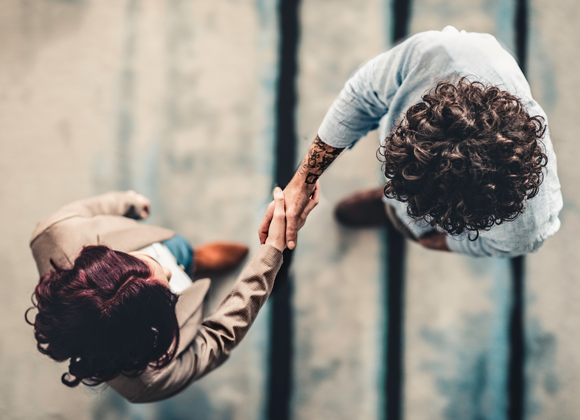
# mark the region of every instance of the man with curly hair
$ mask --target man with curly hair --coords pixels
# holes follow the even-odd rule
[[[285,191],[288,247],[294,249],[297,238],[295,223],[313,190],[315,182],[344,149],[351,147],[371,130],[378,128],[382,142],[378,152],[387,181],[385,186],[373,190],[360,192],[340,202],[335,209],[336,218],[346,226],[365,227],[392,224],[402,234],[428,248],[479,256],[513,257],[536,251],[560,226],[558,214],[563,205],[556,168],[556,159],[549,135],[546,114],[532,97],[529,85],[513,57],[503,49],[493,36],[487,34],[467,33],[448,26],[442,31],[431,31],[418,34],[368,62],[348,81],[328,112],[305,158]],[[271,205],[260,228],[261,241],[265,241],[273,206]]]

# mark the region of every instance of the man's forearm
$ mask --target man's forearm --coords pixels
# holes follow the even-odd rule
[[[335,159],[340,155],[344,148],[336,148],[328,145],[321,140],[317,135],[296,173],[295,180],[313,187],[316,182],[319,178]],[[301,186],[305,187],[306,185]]]

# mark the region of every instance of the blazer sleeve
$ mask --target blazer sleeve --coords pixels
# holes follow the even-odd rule
[[[283,261],[282,252],[269,245],[262,245],[258,251],[242,272],[231,290],[212,315],[205,319],[190,345],[176,357],[170,365],[160,371],[149,371],[135,379],[141,383],[136,394],[123,396],[132,402],[149,402],[161,400],[173,396],[195,381],[218,367],[228,358],[231,351],[245,336],[272,290],[275,278]]]
[[[143,209],[143,203],[140,195],[132,191],[119,192],[115,191],[70,203],[62,207],[52,214],[40,221],[37,225],[31,237],[31,244],[45,231],[51,226],[66,219],[79,216],[84,217],[92,217],[100,215],[114,215],[130,217],[136,219]]]

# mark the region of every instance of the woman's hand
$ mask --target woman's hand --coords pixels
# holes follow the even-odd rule
[[[268,232],[268,236],[264,243],[271,245],[282,252],[286,247],[286,218],[284,194],[280,188],[276,187],[274,190],[274,202],[273,200],[274,208],[273,214]]]
[[[296,228],[298,232],[304,225],[306,223],[307,217],[312,210],[317,206],[319,202],[319,198],[320,188],[319,181],[316,181],[314,190],[309,198],[305,208],[301,215],[298,218],[296,222]]]
[[[127,193],[136,204],[130,209],[128,217],[139,219],[145,219],[149,216],[150,212],[150,206],[151,204],[149,199],[142,195],[137,193],[130,189]]]

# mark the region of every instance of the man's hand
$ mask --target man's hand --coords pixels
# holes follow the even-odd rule
[[[446,234],[434,231],[433,233],[429,233],[422,237],[418,239],[418,243],[423,246],[429,249],[436,250],[446,251],[450,251],[446,241]]]
[[[305,223],[307,216],[314,207],[318,204],[319,190],[319,183],[317,180],[314,185],[302,184],[299,179],[295,183],[294,180],[284,190],[286,206],[286,220],[287,218],[286,235],[289,249],[294,249],[296,245],[298,231]],[[316,195],[315,202],[312,201]]]
[[[303,227],[309,214],[319,202],[319,184],[317,181],[314,185],[313,193],[308,198],[298,217],[293,218],[294,223],[293,227],[296,237],[298,231]],[[261,244],[267,243],[271,234],[271,225],[275,217],[276,207],[277,205],[276,192],[279,188],[277,187],[275,191],[275,198],[268,207],[265,215],[259,229],[259,235]],[[287,194],[288,186],[282,195],[285,203],[285,240],[288,241],[288,225],[290,221],[289,211],[287,209],[290,202]],[[287,244],[288,248],[293,249],[295,246],[295,240],[291,248],[289,243]]]
[[[307,215],[315,205],[309,208],[313,196],[318,193],[318,179],[330,165],[340,154],[344,149],[330,146],[325,143],[317,136],[316,136],[300,166],[293,178],[284,191],[286,208],[286,218],[287,222],[286,233],[287,244],[289,249],[294,249],[297,241],[297,232],[302,227],[305,222]],[[273,203],[271,203],[264,218],[259,230],[260,241],[263,243],[267,237],[268,227],[273,215],[274,208]]]

